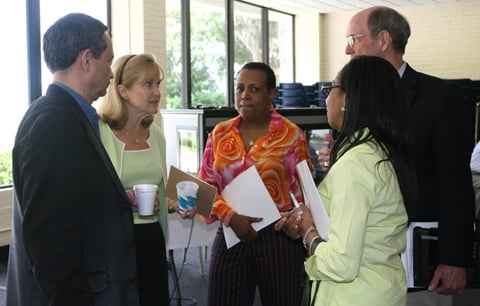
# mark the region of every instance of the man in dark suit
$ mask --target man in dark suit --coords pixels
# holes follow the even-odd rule
[[[385,7],[373,7],[354,14],[347,27],[347,39],[346,54],[352,57],[359,55],[374,55],[385,58],[395,66],[402,77],[406,100],[410,110],[415,163],[419,190],[412,221],[438,221],[439,233],[437,256],[437,265],[427,291],[408,293],[408,305],[439,305],[441,299],[451,303],[451,295],[461,292],[466,287],[466,276],[465,267],[471,264],[474,214],[474,196],[469,161],[473,146],[473,131],[471,108],[463,98],[460,89],[432,76],[417,72],[402,60],[410,33],[410,28],[406,19],[395,10]]]
[[[14,190],[13,225],[7,276],[6,305],[102,305],[139,305],[136,281],[135,245],[131,205],[115,171],[100,141],[98,133],[98,117],[91,103],[104,94],[113,75],[110,65],[113,59],[112,43],[105,25],[92,17],[82,14],[69,14],[52,25],[44,35],[43,48],[46,63],[53,75],[53,81],[45,95],[33,102],[19,126],[13,151],[13,168]]]

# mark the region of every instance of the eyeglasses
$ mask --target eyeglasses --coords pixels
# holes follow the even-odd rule
[[[351,48],[353,48],[356,42],[357,38],[365,36],[364,34],[358,34],[354,35],[350,35],[346,36],[346,44]]]
[[[334,88],[338,88],[342,86],[338,85],[331,85],[333,86],[327,85],[323,85],[321,89],[323,94],[326,99]]]

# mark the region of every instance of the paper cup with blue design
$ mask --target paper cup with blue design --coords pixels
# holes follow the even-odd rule
[[[153,184],[140,184],[132,186],[137,200],[138,207],[137,205],[138,214],[141,216],[149,216],[153,215],[155,203],[155,199],[157,194],[158,186]]]
[[[198,189],[199,187],[197,183],[190,181],[181,181],[176,184],[178,200],[179,210],[182,212],[188,212],[195,207]]]

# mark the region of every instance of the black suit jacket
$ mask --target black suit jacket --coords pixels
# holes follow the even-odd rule
[[[417,173],[418,187],[418,197],[414,210],[414,221],[439,221],[439,235],[437,255],[438,263],[455,266],[464,267],[471,264],[474,214],[474,195],[469,164],[474,142],[471,107],[463,98],[460,88],[434,77],[417,72],[408,65],[402,78],[404,85],[405,95],[410,111],[412,125],[414,158]]]
[[[13,154],[13,173],[15,198],[12,239],[7,277],[7,305],[139,305],[136,281],[136,265],[133,224],[131,206],[120,181],[100,141],[79,105],[66,91],[52,84],[45,95],[33,103],[25,115],[17,132]]]

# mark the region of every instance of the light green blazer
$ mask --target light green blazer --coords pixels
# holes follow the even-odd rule
[[[167,218],[168,214],[168,209],[165,194],[165,186],[167,178],[166,166],[166,162],[165,158],[166,154],[166,145],[164,135],[161,127],[154,123],[150,127],[150,137],[146,140],[153,153],[157,166],[161,169],[163,177],[163,184],[159,186],[158,192],[159,196],[159,204],[158,219],[161,225],[166,243],[168,238],[168,222]],[[107,152],[118,175],[122,181],[122,171],[125,149],[125,145],[117,140],[109,126],[103,121],[101,119],[99,123],[100,129],[101,140]]]

